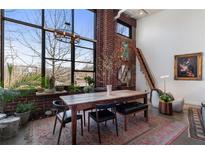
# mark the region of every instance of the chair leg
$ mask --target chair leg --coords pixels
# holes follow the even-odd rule
[[[86,120],[85,115],[85,113],[86,115],[85,110],[83,110],[83,114],[84,126],[86,126]]]
[[[107,121],[105,121],[105,126],[107,126]]]
[[[113,125],[115,123],[115,119],[113,119]]]
[[[56,116],[54,124],[53,133],[54,136],[56,126],[57,120],[57,116]]]
[[[147,122],[148,120],[148,110],[145,110],[144,112],[144,116],[146,119]]]
[[[116,130],[117,135],[118,137],[118,128],[117,117],[115,117]]]
[[[59,144],[61,135],[62,130],[63,126],[63,123],[61,123],[60,131],[59,134],[57,144]]]
[[[98,131],[99,142],[101,145],[101,141],[100,130],[100,125],[101,124],[97,123]]]
[[[88,114],[88,133],[90,130],[90,114]]]
[[[127,131],[127,117],[128,116],[124,115],[124,130]]]
[[[81,116],[81,134],[83,137],[83,120]]]

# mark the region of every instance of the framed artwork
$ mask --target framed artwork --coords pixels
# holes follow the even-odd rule
[[[202,80],[202,53],[193,53],[193,54],[175,55],[174,74],[174,79],[177,80]]]

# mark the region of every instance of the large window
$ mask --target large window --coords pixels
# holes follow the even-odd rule
[[[95,77],[95,12],[88,10],[67,10],[59,9],[55,10],[49,9],[51,10],[4,10],[4,52],[4,71],[0,71],[4,75],[3,82],[5,87],[34,86],[42,85],[40,78],[44,76],[55,76],[56,80],[56,85],[65,85],[76,84],[80,86],[85,86],[84,76],[88,76]],[[72,42],[63,42],[56,39],[52,30],[56,29],[61,30],[65,29],[66,23],[70,23],[70,31],[74,32],[81,36],[79,44]]]

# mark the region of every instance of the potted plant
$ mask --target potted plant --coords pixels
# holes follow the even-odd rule
[[[14,101],[14,99],[20,96],[20,92],[17,90],[9,89],[5,89],[1,87],[0,88],[0,113],[4,113],[5,109],[6,103]]]
[[[5,109],[6,103],[14,101],[14,99],[20,96],[20,92],[16,90],[9,89],[5,89],[1,87],[0,88],[0,140],[2,140],[10,138],[16,135],[18,131],[20,119],[19,117],[9,116],[4,113]]]
[[[172,95],[169,93],[165,93],[165,92],[161,94],[160,97],[159,108],[159,112],[164,114],[171,115],[172,115],[172,101],[174,100]]]
[[[70,94],[74,94],[79,93],[81,92],[81,88],[79,86],[72,84],[69,86],[68,85],[68,90]]]
[[[20,124],[23,125],[27,123],[29,119],[31,111],[33,110],[33,103],[26,103],[22,104],[18,104],[16,108],[16,113],[14,114],[18,117],[20,117]]]
[[[54,93],[55,91],[55,77],[54,76],[48,77],[49,76],[45,77],[44,81],[45,79],[44,83],[45,81],[45,92],[48,93]]]
[[[89,76],[85,76],[87,77],[84,77],[84,79],[86,83],[86,85],[83,89],[84,92],[87,93],[94,92],[94,84],[95,82],[93,78]]]

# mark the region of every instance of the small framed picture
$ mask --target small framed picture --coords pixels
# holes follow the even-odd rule
[[[179,55],[175,55],[174,70],[174,79],[177,80],[202,80],[202,57],[203,59],[202,53],[194,53],[192,54],[187,54]]]

